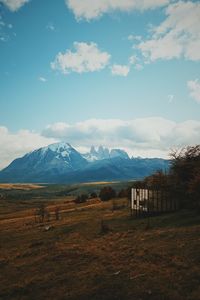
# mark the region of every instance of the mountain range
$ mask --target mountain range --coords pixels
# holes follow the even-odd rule
[[[12,163],[1,171],[0,172],[0,182],[25,183],[74,183],[98,181],[127,180],[136,179],[140,179],[153,173],[157,170],[168,170],[169,166],[169,161],[161,158],[130,158],[128,154],[123,150],[119,149],[112,149],[110,150],[101,146],[97,149],[92,145],[90,152],[83,154],[79,152],[68,143],[60,142],[33,151],[20,158],[15,159]]]

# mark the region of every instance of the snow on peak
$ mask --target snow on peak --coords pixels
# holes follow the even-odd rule
[[[68,143],[64,142],[58,142],[60,143],[55,143],[45,147],[41,148],[42,152],[44,153],[49,150],[53,151],[54,152],[61,153],[65,153],[71,151],[69,150],[73,150],[72,146]]]
[[[89,162],[93,162],[93,161],[106,159],[110,158],[119,157],[127,159],[129,159],[129,157],[127,153],[123,150],[119,149],[113,149],[109,150],[109,149],[102,146],[99,146],[97,149],[93,146],[92,145],[90,152],[83,154],[83,157],[89,161]]]

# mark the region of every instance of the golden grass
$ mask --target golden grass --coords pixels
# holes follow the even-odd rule
[[[86,186],[101,185],[104,185],[107,184],[105,185],[114,184],[116,183],[116,184],[120,182],[121,181],[102,181],[100,182],[90,182],[82,183],[81,182],[80,187],[81,185]]]
[[[33,184],[12,184],[8,183],[10,184],[0,184],[0,189],[13,190],[11,189],[22,190],[30,190],[43,188],[44,186]]]
[[[128,209],[119,210],[112,212],[112,201],[102,203],[98,202],[75,206],[73,210],[66,210],[62,212],[62,217],[59,221],[55,220],[52,204],[49,204],[49,209],[52,209],[52,214],[50,222],[43,224],[36,223],[27,217],[32,214],[29,210],[24,211],[24,218],[18,219],[15,224],[9,223],[0,223],[0,299],[18,300],[43,299],[96,300],[132,300],[136,299],[171,300],[198,300],[200,292],[200,264],[200,216],[192,212],[183,212],[152,218],[150,222],[150,230],[146,229],[147,219],[137,220],[130,218]],[[102,218],[109,229],[106,234],[101,234],[101,222]],[[50,230],[44,229],[47,224]]]

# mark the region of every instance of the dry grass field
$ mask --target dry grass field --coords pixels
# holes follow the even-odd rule
[[[44,188],[43,187],[42,185],[30,184],[17,184],[3,183],[5,184],[1,183],[0,186],[0,191],[1,189],[12,190],[12,189],[19,190],[31,190],[40,188]]]
[[[34,217],[34,211],[38,204],[37,200],[27,201],[11,201],[1,200],[0,213],[0,299],[5,300],[58,299],[81,300],[145,300],[149,299],[162,300],[200,300],[200,215],[193,212],[182,211],[178,213],[165,215],[151,218],[149,227],[147,229],[147,219],[131,219],[127,208],[112,211],[112,201],[102,203],[97,199],[91,200],[85,204],[75,204],[68,198],[63,197],[54,201],[46,199],[45,203],[50,213],[50,221],[43,224],[36,223]],[[54,211],[57,206],[61,208],[60,219],[56,221]],[[102,233],[102,219],[107,229]],[[123,199],[119,201],[127,202]]]

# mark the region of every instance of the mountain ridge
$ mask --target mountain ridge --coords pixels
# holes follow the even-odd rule
[[[101,146],[97,149],[92,145],[90,152],[83,154],[79,152],[68,143],[60,142],[44,147],[35,150],[26,154],[22,157],[15,160],[0,172],[0,182],[15,182],[23,183],[27,182],[32,183],[40,182],[47,183],[73,183],[97,181],[126,180],[142,178],[151,174],[157,170],[167,170],[169,167],[169,161],[159,158],[130,158],[124,150],[118,149],[112,149],[110,150]]]
[[[97,149],[93,146],[91,146],[90,152],[81,154],[90,162],[94,162],[92,161],[107,159],[117,157],[122,157],[128,159],[129,159],[129,155],[124,150],[115,148],[110,150],[107,148],[102,146],[102,145],[97,148]]]

